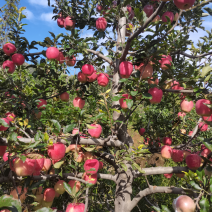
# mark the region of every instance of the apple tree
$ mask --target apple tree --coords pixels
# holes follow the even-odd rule
[[[211,84],[211,43],[212,33],[203,27],[203,17],[212,15],[212,11],[209,6],[211,1],[187,0],[162,1],[158,0],[150,1],[85,1],[71,0],[55,1],[52,6],[48,0],[47,4],[53,8],[53,17],[56,27],[65,28],[67,32],[56,35],[53,31],[42,41],[29,41],[23,36],[25,15],[21,12],[26,8],[13,7],[18,14],[10,19],[11,27],[9,42],[5,42],[0,52],[0,116],[0,140],[1,172],[0,181],[1,185],[0,210],[5,211],[51,211],[55,210],[68,212],[105,211],[162,211],[205,212],[212,211],[212,146],[210,129],[212,121]],[[199,29],[204,30],[208,33],[195,44],[190,37],[191,33]],[[82,37],[82,30],[91,30],[93,37]],[[70,75],[71,66],[78,69],[79,73],[75,75]],[[44,50],[38,52],[38,46]]]

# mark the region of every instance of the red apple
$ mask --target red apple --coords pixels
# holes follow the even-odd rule
[[[59,52],[59,54],[58,58],[55,59],[60,63],[58,64],[63,64],[65,62],[65,58],[63,54],[63,52]]]
[[[71,151],[75,152],[76,149],[77,152],[81,150],[81,145],[77,145],[77,149],[76,147],[76,144],[73,144],[69,145],[66,149],[66,153],[70,152]]]
[[[59,57],[59,53],[60,53],[58,49],[55,47],[49,47],[46,51],[46,55],[47,59],[52,60],[53,59],[57,59]]]
[[[19,193],[20,195],[22,191],[22,187],[20,186],[17,187],[18,193],[18,195],[16,189],[13,189],[10,193],[10,195],[12,195],[14,199],[19,199],[18,196]],[[23,193],[20,197],[21,202],[23,203],[26,198],[27,189],[25,188],[24,187]]]
[[[103,8],[101,5],[97,4],[96,8],[97,12],[101,12]]]
[[[85,104],[85,100],[83,100],[83,99],[79,97],[75,97],[73,101],[73,102],[74,107],[79,107],[80,109],[84,109],[83,108]]]
[[[5,153],[7,148],[7,147],[6,143],[5,145],[0,145],[0,156],[4,156]]]
[[[37,104],[37,108],[40,109],[45,109],[47,104],[47,101],[43,99],[38,99],[39,101]]]
[[[188,135],[191,136],[192,136],[193,132],[194,131],[189,131]]]
[[[174,0],[174,3],[178,9],[180,9],[185,10],[190,8],[194,5],[195,1],[196,0]]]
[[[66,148],[64,144],[60,142],[56,142],[58,143],[54,143],[52,146],[48,146],[48,154],[50,158],[54,160],[58,160],[62,159],[65,155]]]
[[[44,196],[43,200],[46,202],[52,202],[54,200],[55,196],[55,190],[52,188],[46,188],[44,192]]]
[[[201,116],[210,116],[212,114],[212,110],[204,104],[212,104],[210,100],[202,99],[201,99],[197,101],[196,104],[196,113]]]
[[[147,17],[149,17],[153,14],[154,8],[152,5],[145,5],[143,9],[143,10],[146,14]]]
[[[119,68],[120,74],[122,78],[129,78],[133,70],[133,66],[131,62],[125,61],[123,61],[119,66]]]
[[[143,134],[144,136],[145,130],[144,128],[140,128],[139,133],[142,137]]]
[[[61,94],[60,97],[61,101],[68,102],[69,100],[69,94],[66,92],[65,92]]]
[[[165,70],[168,69],[169,69],[168,66],[165,65],[170,65],[171,67],[172,57],[168,55],[162,55],[161,61],[160,59],[159,62],[161,65],[160,64],[161,69]]]
[[[131,6],[129,5],[127,5],[127,10],[129,14],[127,15],[129,15],[129,19],[132,20],[133,19],[135,15],[133,10]]]
[[[166,15],[168,18],[169,16],[169,18],[171,22],[172,23],[174,19],[174,14],[172,12],[169,11],[165,12],[162,16],[162,21],[166,23],[167,21]]]
[[[79,128],[74,128],[72,131],[72,133],[73,135],[81,133],[79,131]]]
[[[107,26],[107,22],[105,18],[101,17],[97,19],[96,22],[96,29],[101,32],[101,31],[105,31],[105,30]]]
[[[70,30],[75,28],[76,20],[75,21],[74,17],[71,17],[67,16],[64,21],[64,26],[66,30]]]
[[[142,63],[139,67],[140,67],[139,70],[141,73],[140,75],[141,79],[145,79],[149,77],[152,77],[153,71],[153,69],[151,65],[149,64],[146,65]]]
[[[16,116],[14,116],[16,115],[10,112],[7,112],[5,115],[7,120],[12,121],[14,120]]]
[[[166,145],[161,148],[161,153],[162,157],[167,159],[171,158],[172,152],[172,148],[169,146]]]
[[[16,51],[16,47],[12,44],[11,43],[7,43],[3,45],[3,50],[6,55],[9,56]]]
[[[87,82],[87,79],[86,75],[81,72],[79,72],[77,76],[78,81],[83,83]]]
[[[63,182],[66,182],[64,180],[60,180],[55,184],[54,189],[57,193],[62,194],[65,192],[65,188],[64,187]]]
[[[158,22],[160,20],[160,16],[158,14],[153,20],[152,22]]]
[[[108,9],[102,10],[102,13],[105,17],[105,15],[109,15],[110,14],[105,12],[108,10],[110,10],[110,8],[106,8]]]
[[[175,82],[171,82],[171,89],[176,90],[181,90],[178,88],[181,88],[179,82],[177,81],[173,81]],[[170,63],[170,65],[171,65],[171,64]]]
[[[200,131],[204,131],[202,132],[207,131],[208,127],[208,125],[206,123],[202,122],[201,121],[198,125],[198,129],[199,127]]]
[[[75,185],[75,188],[76,190],[75,189],[76,193],[80,190],[81,186],[81,183],[78,181],[74,180],[70,180],[68,183],[72,189],[73,189]]]
[[[89,159],[85,161],[84,165],[84,169],[87,174],[92,174],[90,175],[95,174],[98,172],[99,166],[99,161],[96,159]],[[91,169],[95,169],[96,170],[91,170]]]
[[[148,78],[148,84],[153,84],[158,85],[159,83],[159,79],[157,77],[154,81],[154,78],[152,76],[149,80]]]
[[[28,159],[30,159],[34,164],[34,170],[33,175],[36,171],[37,173],[41,171],[44,165],[44,156],[40,154],[32,153],[26,155]]]
[[[109,75],[104,73],[100,73],[99,75],[98,73],[97,79],[98,85],[103,86],[101,87],[106,87],[108,85],[109,81]]]
[[[93,74],[89,76],[87,76],[87,81],[89,82],[93,82],[97,79],[97,75],[98,76],[96,71],[94,70]]]
[[[9,120],[5,118],[1,118],[1,120],[2,120],[4,124],[8,125],[9,126],[5,126],[1,125],[1,122],[0,125],[0,131],[5,131],[9,128],[10,122]]]
[[[184,158],[183,151],[181,150],[173,149],[172,152],[172,156],[171,156],[173,161],[176,162],[182,162]]]
[[[182,100],[180,104],[181,110],[188,113],[189,112],[192,110],[194,103],[193,105],[193,101],[188,101],[184,99],[185,100]]]
[[[71,58],[69,57],[65,57],[65,61],[68,67],[69,66],[74,66],[76,63],[76,56],[75,58],[72,54]]]
[[[204,116],[202,117],[205,122],[207,123],[212,122],[212,115],[208,116]]]
[[[171,173],[167,174],[164,174],[164,178],[165,177],[169,179],[171,178],[173,174]]]
[[[92,75],[94,71],[95,71],[93,66],[90,64],[86,64],[82,66],[82,73],[87,76],[88,76]]]
[[[66,212],[84,212],[85,208],[85,205],[82,203],[72,203],[68,204],[68,205],[66,209]]]
[[[97,182],[97,174],[89,175],[85,173],[83,175],[83,179],[87,182],[92,184],[96,184]]]
[[[12,74],[15,70],[15,65],[13,61],[6,60],[5,62],[4,60],[2,67],[3,65],[3,69],[4,69],[8,68],[8,72],[6,73]]]
[[[201,157],[199,155],[195,154],[191,154],[187,156],[186,159],[186,163],[189,169],[193,170],[197,170],[201,165]]]
[[[120,105],[122,109],[127,109],[128,108],[127,104],[126,99],[133,99],[131,98],[133,97],[128,94],[123,94],[122,96],[124,97],[120,99],[119,102]]]
[[[178,117],[182,117],[182,119],[185,115],[186,117],[186,113],[182,112],[178,112]]]
[[[164,137],[163,140],[164,145],[169,145],[169,147],[172,143],[172,139],[168,137]]]
[[[93,137],[95,138],[99,138],[102,132],[102,129],[101,125],[97,124],[91,124],[90,126],[94,129],[88,129],[88,133]]]
[[[57,20],[57,25],[61,28],[65,27],[64,26],[64,17],[59,17]]]
[[[99,169],[102,169],[103,167],[103,162],[99,161]]]
[[[201,146],[202,151],[201,154],[203,157],[207,157],[209,153],[210,155],[211,151],[207,148],[205,147],[203,150]]]
[[[51,160],[48,158],[44,158],[44,164],[42,170],[44,171],[48,171],[50,169],[51,165]]]
[[[16,54],[13,55],[12,58],[13,63],[17,65],[23,65],[25,61],[25,59],[23,55],[21,54],[16,53]]]
[[[150,88],[148,92],[148,93],[152,95],[152,99],[150,101],[151,104],[157,104],[161,102],[163,95],[163,91],[161,89],[154,87],[155,88]]]
[[[174,206],[175,211],[190,212],[195,212],[196,208],[196,204],[194,202],[190,197],[185,195],[182,195],[178,197],[173,204]]]

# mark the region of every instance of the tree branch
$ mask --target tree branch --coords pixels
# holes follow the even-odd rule
[[[126,57],[126,56],[128,53],[128,51],[130,47],[131,41],[135,38],[141,33],[143,32],[143,31],[148,25],[160,12],[163,8],[165,6],[166,2],[162,2],[152,15],[149,17],[143,25],[142,27],[141,27],[128,38],[125,48],[122,55],[120,59],[120,62],[124,61]]]
[[[199,6],[206,4],[210,2],[212,2],[212,0],[208,0],[208,1],[201,2],[201,3],[194,6],[184,11],[186,12],[194,9]]]
[[[195,58],[193,59],[197,58],[200,58],[208,55],[212,55],[212,52],[209,52],[204,54],[193,56],[195,55],[191,55],[179,50],[176,51],[171,53],[171,55],[178,54],[184,55],[185,56],[189,58]]]
[[[167,89],[162,89],[163,92],[167,92],[178,93],[195,93],[194,90],[181,90]],[[204,92],[203,93],[207,94],[211,94],[211,92],[210,92],[206,89],[200,89]]]

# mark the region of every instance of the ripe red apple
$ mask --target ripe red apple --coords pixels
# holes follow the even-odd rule
[[[97,124],[92,124],[89,126],[94,127],[96,127],[92,129],[88,129],[88,133],[93,137],[95,138],[99,138],[102,132],[102,128],[101,125]]]
[[[171,158],[172,152],[172,148],[169,146],[166,145],[161,148],[161,153],[162,157],[167,159]]]
[[[65,21],[64,17],[59,17],[57,20],[57,25],[61,28],[65,27],[64,26],[64,21]]]
[[[107,22],[105,18],[101,17],[97,19],[96,22],[96,29],[101,32],[101,31],[105,31],[105,30],[107,26]]]
[[[164,178],[165,177],[169,179],[174,175],[171,173],[167,174],[164,174]]]
[[[63,64],[65,62],[65,58],[63,54],[63,52],[59,52],[59,54],[58,58],[55,59],[60,63],[58,64]]]
[[[190,212],[195,212],[196,206],[194,202],[189,196],[185,195],[182,195],[178,197],[173,203],[173,208],[176,210],[174,211]]]
[[[139,67],[140,67],[139,70],[141,73],[140,75],[141,79],[145,79],[149,77],[152,77],[153,71],[153,69],[151,65],[150,64],[144,65],[146,64],[141,63]]]
[[[98,172],[99,166],[99,161],[96,159],[89,159],[85,161],[84,165],[84,169],[87,174],[96,174]],[[91,169],[96,169],[94,170],[89,170]]]
[[[99,161],[99,169],[102,169],[103,167],[103,162]]]
[[[97,4],[96,8],[97,12],[101,12],[103,8],[101,5]]]
[[[154,8],[152,5],[145,5],[143,9],[143,10],[146,14],[147,17],[149,17],[153,14]]]
[[[8,72],[6,73],[12,74],[15,70],[15,65],[13,61],[6,60],[5,62],[4,60],[2,67],[3,65],[3,69],[4,69],[8,68]]]
[[[66,182],[64,180],[60,180],[55,184],[54,189],[57,193],[62,194],[65,192],[65,188],[64,187],[63,182]]]
[[[175,162],[182,162],[184,158],[183,151],[181,150],[173,149],[172,152],[172,160]]]
[[[71,151],[75,152],[76,149],[77,152],[81,150],[81,145],[77,145],[77,148],[75,148],[76,146],[76,144],[73,144],[69,145],[66,149],[66,153],[70,152]]]
[[[89,159],[96,159],[96,156],[89,152],[85,152],[84,155],[84,161],[88,160]]]
[[[119,101],[119,103],[122,109],[127,109],[128,107],[126,101],[126,99],[133,99],[131,98],[133,97],[128,94],[122,94],[123,98],[122,97]]]
[[[178,117],[182,117],[182,119],[185,115],[186,117],[186,113],[182,112],[178,112]]]
[[[7,120],[12,121],[14,120],[16,116],[15,115],[14,113],[8,112],[5,114]]]
[[[193,107],[194,106],[193,101],[188,101],[184,99],[184,100],[181,101],[180,106],[182,111],[187,112],[187,113],[191,111]]]
[[[79,97],[75,97],[73,101],[73,102],[74,107],[79,107],[80,109],[84,109],[83,108],[85,104],[85,100],[83,100],[83,99]]]
[[[92,184],[96,184],[97,182],[97,174],[89,175],[85,173],[83,175],[83,179],[87,182]]]
[[[159,79],[157,77],[154,81],[154,78],[152,76],[149,80],[148,78],[148,84],[153,84],[158,85],[159,83]]]
[[[93,74],[89,76],[87,76],[87,81],[89,82],[93,82],[97,79],[97,75],[98,76],[96,71],[94,70]]]
[[[195,154],[191,154],[187,156],[186,159],[186,163],[189,169],[193,170],[197,170],[201,165],[201,157],[199,155]]]
[[[6,144],[4,145],[0,145],[0,156],[4,156],[5,153],[7,148]]]
[[[145,130],[144,128],[140,128],[139,133],[142,137],[143,134],[144,136]]]
[[[23,187],[19,186],[17,187],[18,193],[18,194],[17,193],[16,189],[13,189],[10,193],[10,195],[12,195],[14,199],[19,199],[18,196],[19,193],[20,195],[21,194],[22,188]],[[23,203],[26,198],[27,189],[25,188],[24,187],[24,192],[23,193],[20,197],[21,202]]]
[[[132,20],[133,19],[135,15],[133,10],[131,6],[129,5],[127,5],[127,10],[129,14],[127,15],[129,15],[129,19]]]
[[[87,76],[88,76],[92,75],[94,71],[95,71],[93,66],[90,64],[86,64],[82,66],[82,73]]]
[[[148,92],[148,93],[152,95],[152,99],[150,101],[151,104],[157,104],[161,102],[163,95],[163,91],[161,89],[154,87],[155,88],[150,88]]]
[[[43,200],[46,202],[52,202],[54,200],[55,196],[55,190],[52,188],[46,188],[44,192],[44,196]]]
[[[98,85],[103,86],[101,87],[106,87],[108,85],[109,81],[109,75],[104,73],[100,73],[99,75],[98,73],[97,79]]]
[[[86,75],[81,72],[79,72],[77,76],[78,81],[83,83],[87,82],[87,79]]]
[[[37,108],[42,110],[46,108],[47,102],[46,100],[42,99],[38,99],[39,101],[37,104]]]
[[[23,65],[25,61],[25,59],[23,55],[21,54],[16,53],[16,54],[13,55],[12,58],[13,63],[17,65]]]
[[[64,21],[64,26],[66,30],[70,30],[75,28],[76,20],[75,21],[74,17],[71,17],[67,16]]]
[[[132,32],[134,27],[133,24],[130,23],[126,25],[126,31],[125,36],[130,36]]]
[[[160,16],[158,14],[153,20],[152,22],[158,22],[160,20]]]
[[[52,146],[48,146],[48,154],[50,158],[54,160],[58,160],[62,159],[65,155],[66,148],[64,144],[60,142],[56,142],[58,143],[54,143]]]
[[[133,70],[133,66],[131,62],[125,61],[123,61],[119,66],[119,68],[120,74],[122,78],[129,78]]]
[[[207,148],[205,147],[203,150],[201,146],[201,150],[202,150],[201,154],[203,157],[207,157],[209,153],[210,155],[211,151]]]
[[[66,92],[65,92],[61,94],[60,97],[61,101],[68,102],[69,100],[69,94]]]
[[[169,145],[169,147],[172,143],[172,139],[168,137],[164,137],[163,140],[164,145]]]
[[[184,10],[191,8],[194,4],[195,2],[195,0],[174,0],[174,4],[175,4],[177,8]]]
[[[65,57],[65,62],[67,65],[68,66],[74,66],[76,63],[76,56],[75,58],[72,54],[71,58],[67,57]]]
[[[66,209],[66,212],[84,212],[85,208],[85,205],[82,203],[72,203],[68,204],[68,205]]]
[[[81,183],[78,181],[74,180],[70,180],[68,183],[72,189],[73,189],[75,185],[76,190],[76,194],[80,189],[81,187]]]
[[[72,133],[73,135],[81,133],[79,131],[79,128],[74,128],[72,131]]]
[[[8,125],[9,126],[4,126],[0,124],[0,131],[5,131],[9,128],[10,122],[7,118],[2,118],[0,119],[4,122],[3,123]]]
[[[14,160],[9,162],[10,168],[11,170],[15,172],[14,167],[14,165],[15,159],[12,159]],[[3,159],[5,162],[9,160],[8,159],[9,154],[7,151],[5,154],[4,152]],[[15,155],[12,153],[10,154],[10,158]]]
[[[169,11],[165,12],[162,16],[162,21],[166,23],[167,21],[166,15],[168,18],[169,16],[169,18],[171,22],[172,23],[174,19],[174,14],[172,12]]]
[[[208,125],[206,123],[202,122],[201,121],[198,125],[198,128],[201,130],[199,131],[205,132],[203,131],[207,131],[208,127]]]
[[[6,55],[9,56],[16,51],[16,47],[12,44],[11,43],[7,43],[3,45],[3,50]]]
[[[173,81],[175,82],[171,82],[171,89],[176,90],[181,90],[180,83],[177,81]]]
[[[189,131],[188,135],[191,136],[192,136],[193,132],[194,131]]]
[[[55,47],[49,47],[46,51],[46,55],[47,59],[52,60],[53,59],[57,59],[59,57],[59,53],[60,53],[58,49]]]
[[[210,100],[202,99],[198,100],[196,103],[196,107],[195,105],[196,109],[196,113],[201,116],[210,116],[212,114],[212,110],[204,104],[212,104]]]
[[[207,123],[212,122],[212,115],[208,116],[204,116],[202,117],[205,122]]]
[[[169,55],[162,55],[161,61],[160,59],[159,62],[161,65],[160,66],[162,70],[170,69],[165,65],[170,65],[171,67],[172,57]]]
[[[30,161],[34,163],[34,170],[33,175],[36,171],[37,173],[41,171],[44,165],[44,156],[40,154],[32,153],[26,155],[28,159],[32,160]]]

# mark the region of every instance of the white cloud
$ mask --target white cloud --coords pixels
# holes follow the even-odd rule
[[[48,1],[46,0],[28,0],[30,4],[37,5],[46,6],[47,8],[48,4]],[[56,2],[54,0],[50,0],[50,4],[54,4]]]
[[[48,13],[42,13],[40,17],[41,20],[49,22],[53,22],[51,23],[56,22],[51,18],[54,16],[52,12]]]
[[[32,12],[30,10],[26,9],[23,11],[24,16],[25,14],[27,18],[28,19],[30,20],[34,18],[34,16]]]

